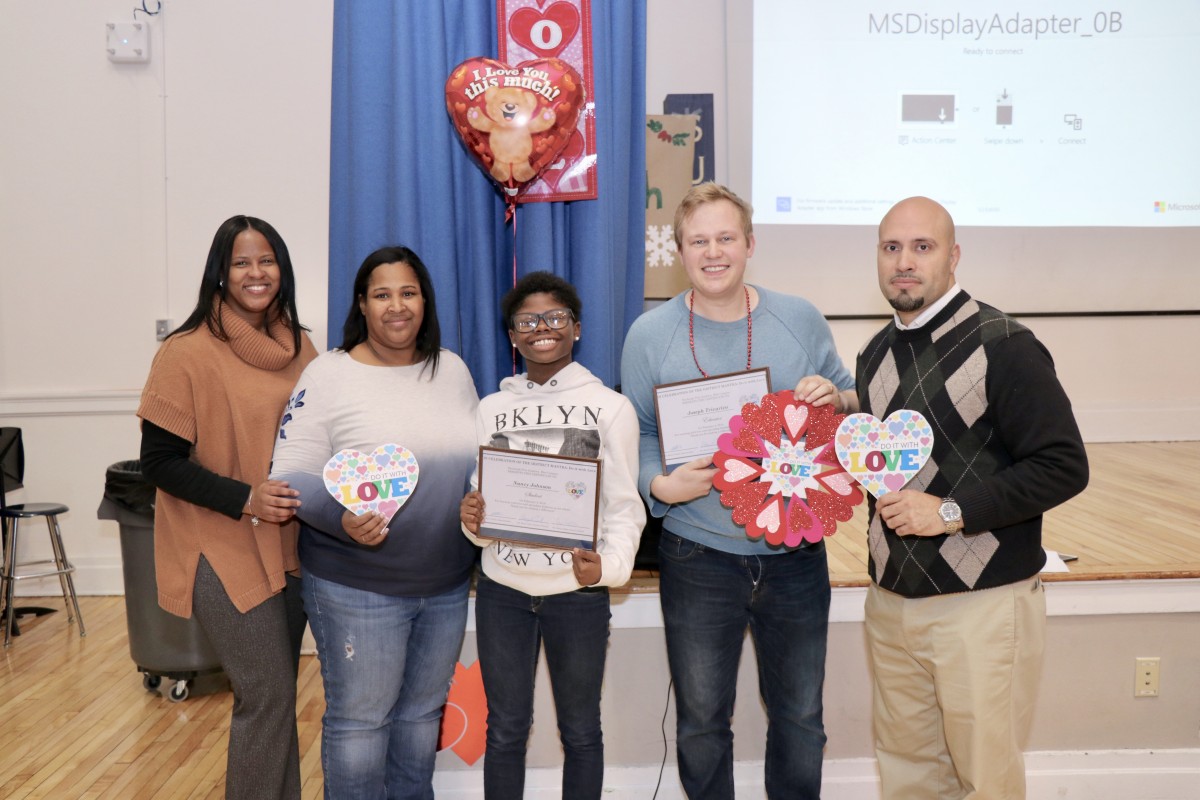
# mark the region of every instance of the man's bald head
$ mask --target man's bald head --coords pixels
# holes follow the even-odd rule
[[[900,201],[893,206],[882,219],[880,225],[880,238],[881,242],[884,227],[893,216],[918,215],[938,227],[940,236],[944,237],[943,241],[952,247],[956,242],[956,235],[954,222],[948,211],[939,203],[929,198],[921,196],[913,196]]]
[[[897,312],[901,322],[908,324],[926,307],[941,298],[955,283],[954,274],[960,255],[960,249],[956,242],[953,219],[942,205],[926,197],[911,197],[897,203],[889,210],[880,223],[877,257],[880,287],[885,297]]]

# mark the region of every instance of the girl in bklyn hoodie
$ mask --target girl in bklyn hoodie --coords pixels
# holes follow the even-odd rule
[[[528,372],[502,380],[499,391],[480,400],[476,423],[479,444],[522,451],[598,458],[602,461],[599,506],[599,530],[595,550],[542,548],[476,536],[487,514],[480,492],[472,491],[461,501],[460,516],[466,537],[484,549],[476,593],[477,645],[488,709],[484,774],[485,798],[522,797],[527,743],[532,722],[535,675],[540,646],[544,643],[564,753],[563,798],[600,798],[603,782],[603,742],[600,724],[600,698],[609,630],[609,588],[627,583],[646,516],[637,488],[639,427],[632,404],[572,359],[573,346],[581,334],[581,302],[572,284],[545,271],[523,276],[500,302],[511,342],[523,357]]]

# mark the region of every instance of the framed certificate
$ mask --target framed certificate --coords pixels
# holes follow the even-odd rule
[[[482,446],[479,450],[479,489],[485,501],[485,517],[478,536],[546,547],[595,549],[597,539],[601,462],[596,459],[535,453]]]
[[[654,387],[655,408],[659,432],[660,451],[664,475],[673,467],[704,456],[711,456],[717,449],[717,438],[727,431],[730,418],[740,413],[742,406],[748,402],[757,402],[765,395],[771,393],[769,368],[763,368],[661,385]]]

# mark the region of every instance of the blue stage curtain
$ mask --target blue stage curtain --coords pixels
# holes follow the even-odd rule
[[[433,274],[444,346],[463,355],[482,395],[496,390],[499,379],[512,373],[511,351],[498,310],[499,299],[512,283],[514,232],[504,221],[505,206],[497,189],[465,152],[444,108],[444,83],[454,66],[471,57],[497,57],[496,7],[485,0],[336,0],[334,8],[330,216],[329,347],[339,345],[356,269],[366,255],[381,245],[405,244],[417,252]],[[584,301],[583,334],[575,355],[610,387],[617,380],[623,336],[642,308],[644,247],[645,0],[592,0],[593,64],[599,187],[597,200],[562,203],[528,203],[517,206],[515,248],[519,274],[548,269],[574,283]]]

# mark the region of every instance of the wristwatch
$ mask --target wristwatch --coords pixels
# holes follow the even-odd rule
[[[945,525],[945,533],[952,534],[963,528],[961,507],[951,498],[944,498],[938,512],[939,515]]]

